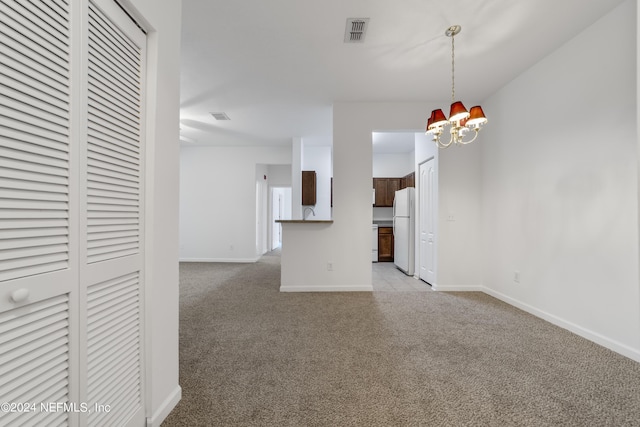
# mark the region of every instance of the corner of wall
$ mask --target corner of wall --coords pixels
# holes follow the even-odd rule
[[[165,0],[128,0],[135,16],[148,25],[147,85],[148,91],[146,125],[147,150],[145,158],[146,167],[145,208],[145,289],[144,293],[145,313],[145,350],[144,397],[145,415],[162,418],[162,414],[168,414],[180,397],[178,381],[178,285],[178,255],[179,239],[178,235],[179,175],[179,116],[181,1]]]

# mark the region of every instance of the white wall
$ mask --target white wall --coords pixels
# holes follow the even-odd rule
[[[269,185],[272,187],[291,187],[292,169],[291,163],[286,165],[268,165],[267,173]]]
[[[438,227],[437,250],[437,275],[435,289],[440,290],[478,290],[482,284],[481,249],[481,174],[480,155],[482,146],[491,141],[488,136],[481,133],[477,140],[468,145],[439,150],[437,167],[438,179]]]
[[[178,384],[178,250],[179,102],[181,11],[181,1],[157,0],[130,0],[121,2],[133,16],[143,24],[148,34],[148,63],[147,133],[145,231],[145,352],[146,356],[145,389],[148,426],[156,426],[160,424],[181,397],[181,390]]]
[[[315,212],[315,217],[308,211],[307,219],[331,219],[331,188],[332,166],[332,150],[330,146],[305,146],[303,152],[302,169],[316,171],[316,204],[313,208]]]
[[[392,221],[393,217],[393,208],[391,207],[373,207],[373,213],[372,220],[375,221]]]
[[[303,164],[304,148],[302,138],[298,137],[292,138],[291,157],[291,175],[292,198],[292,219],[302,219],[302,209],[301,207],[302,199],[301,195],[302,189],[301,173]]]
[[[379,177],[383,178],[392,177],[402,177],[414,171],[413,153],[373,153],[373,177]]]
[[[210,147],[198,146],[196,147],[183,147],[180,151],[180,259],[184,261],[209,261],[254,262],[258,257],[256,250],[256,165],[291,164],[291,147]],[[267,168],[263,169],[269,177]]]
[[[481,133],[482,159],[483,241],[484,285],[490,293],[635,359],[640,361],[640,290],[638,272],[638,172],[636,42],[637,14],[635,1],[627,1],[514,80],[483,104],[490,122]],[[514,283],[514,271],[520,271],[520,283]]]

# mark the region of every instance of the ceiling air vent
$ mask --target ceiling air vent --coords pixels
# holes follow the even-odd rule
[[[222,112],[211,112],[211,115],[217,120],[230,120],[226,113]]]
[[[362,43],[364,40],[369,20],[369,18],[348,18],[346,24],[344,42],[347,43]]]

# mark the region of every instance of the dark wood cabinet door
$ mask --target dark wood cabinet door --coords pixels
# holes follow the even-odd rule
[[[401,184],[400,189],[402,189],[410,187],[415,187],[415,172],[413,172],[401,178]]]
[[[403,177],[403,178],[405,185],[405,187],[415,187],[415,173],[413,172]]]
[[[302,171],[302,205],[316,205],[316,171]]]
[[[390,227],[379,227],[378,232],[378,262],[393,262],[394,258],[394,248],[393,229]]]
[[[395,192],[403,188],[403,184],[406,178],[373,178],[373,186],[375,190],[375,202],[374,207],[392,207],[395,196]]]
[[[386,205],[387,195],[387,178],[373,178],[373,186],[375,190],[375,202],[374,207],[384,207],[388,205]]]
[[[387,183],[386,206],[393,206],[395,196],[395,192],[401,189],[402,178],[387,178]]]

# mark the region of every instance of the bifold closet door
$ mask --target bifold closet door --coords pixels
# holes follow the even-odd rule
[[[85,396],[89,407],[98,409],[85,415],[88,426],[125,425],[144,425],[143,384],[143,233],[143,144],[145,35],[125,13],[111,0],[101,1],[89,1],[85,62],[87,78],[83,96],[86,100],[86,131],[80,148],[81,170],[81,230],[86,231],[80,244],[81,332],[81,364],[86,367],[86,382],[82,380],[81,396]]]
[[[144,425],[143,384],[143,200],[144,83],[145,35],[114,1],[54,0],[0,0],[0,403],[7,402],[13,406],[0,408],[0,425]]]

